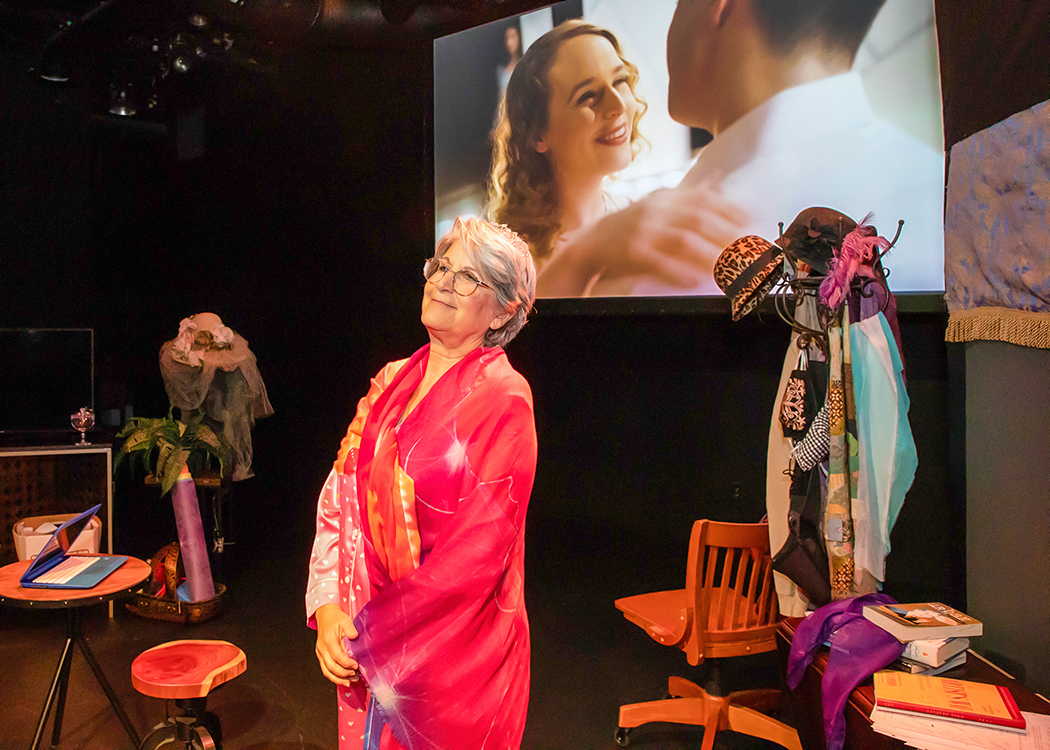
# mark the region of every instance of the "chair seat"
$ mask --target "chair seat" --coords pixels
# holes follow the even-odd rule
[[[687,591],[683,589],[647,593],[619,599],[614,602],[615,606],[624,613],[625,618],[642,628],[655,640],[665,645],[676,645],[687,635],[689,619]],[[745,620],[749,615],[753,620],[755,608],[752,603],[732,591],[723,593],[727,611],[736,616],[727,618],[716,610],[712,609],[704,629],[716,648],[724,641],[731,645],[742,635],[755,641],[755,628],[748,628]],[[765,628],[768,632],[759,651],[771,650],[775,645],[775,623]]]
[[[675,645],[684,637],[688,619],[686,589],[679,589],[642,594],[619,599],[614,602],[616,608],[624,613],[625,618],[642,628],[655,640],[665,645]]]
[[[148,696],[166,699],[199,698],[207,696],[210,690],[230,680],[244,672],[246,668],[246,656],[240,648],[226,641],[206,640],[179,640],[162,644],[141,653],[132,663],[132,683],[136,690]]]

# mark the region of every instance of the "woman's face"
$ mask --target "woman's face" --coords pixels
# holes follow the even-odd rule
[[[505,44],[507,52],[508,52],[512,58],[520,54],[520,36],[518,30],[513,27],[508,27],[505,31]]]
[[[576,179],[599,178],[624,169],[632,160],[631,135],[637,105],[628,81],[628,71],[611,43],[601,35],[584,34],[565,41],[557,52],[547,77],[550,90],[548,128],[535,145],[537,151],[548,154],[556,173]]]
[[[441,258],[442,263],[450,269],[444,276],[438,275],[425,283],[423,296],[421,319],[433,338],[438,338],[447,348],[474,347],[481,345],[488,330],[498,328],[510,317],[499,312],[493,290],[481,285],[469,296],[461,296],[453,290],[453,272],[467,270],[475,277],[485,282],[483,274],[473,266],[460,240],[456,240]]]

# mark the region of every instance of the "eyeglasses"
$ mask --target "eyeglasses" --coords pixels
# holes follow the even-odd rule
[[[479,279],[474,272],[466,270],[454,271],[439,258],[434,257],[426,261],[423,268],[423,275],[427,281],[437,283],[441,281],[447,273],[452,273],[452,282],[455,293],[461,296],[471,296],[479,286],[492,289],[492,287]]]

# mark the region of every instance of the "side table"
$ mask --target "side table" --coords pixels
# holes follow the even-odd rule
[[[802,681],[794,691],[787,690],[785,694],[785,707],[793,718],[793,723],[806,750],[824,750],[826,746],[823,727],[822,706],[822,678],[827,665],[827,649],[821,649],[806,669]],[[853,690],[845,707],[845,721],[846,731],[844,750],[906,750],[906,744],[900,740],[875,732],[870,717],[875,701],[873,681],[869,676]],[[1007,686],[1022,711],[1050,715],[1050,703],[1005,672],[973,652],[969,652],[966,663],[943,673],[943,677]],[[778,650],[785,673],[792,639],[801,618],[786,618],[778,624],[777,635]]]
[[[39,747],[47,720],[57,700],[52,736],[52,746],[57,747],[59,743],[74,643],[78,646],[136,748],[140,745],[140,738],[94,656],[81,630],[81,612],[83,607],[106,602],[129,595],[150,575],[151,569],[147,563],[136,558],[129,558],[122,566],[93,588],[81,590],[23,588],[19,581],[31,561],[13,563],[0,568],[0,605],[29,609],[64,609],[67,613],[67,634],[65,644],[47,695],[31,747],[35,750]]]

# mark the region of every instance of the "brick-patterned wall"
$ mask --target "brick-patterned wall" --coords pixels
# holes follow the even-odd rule
[[[0,565],[17,561],[13,538],[13,527],[21,519],[32,516],[79,512],[97,504],[104,505],[99,514],[101,522],[106,523],[107,482],[111,481],[107,473],[107,461],[104,453],[15,456],[0,454]]]

